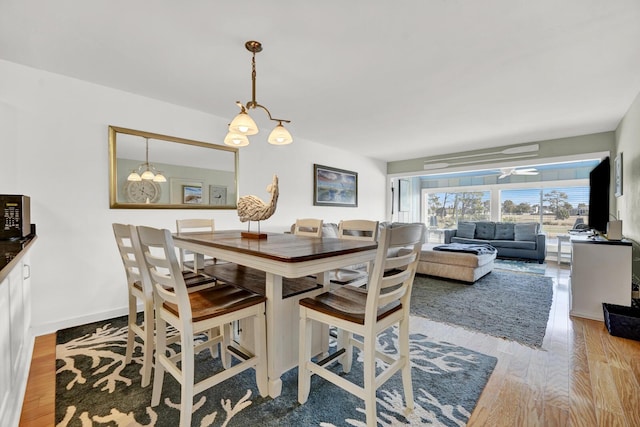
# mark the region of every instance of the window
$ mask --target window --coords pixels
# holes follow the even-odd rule
[[[561,163],[531,165],[538,173],[534,175],[516,175],[503,178],[500,169],[491,169],[426,175],[418,177],[405,177],[414,181],[414,187],[421,189],[422,203],[418,206],[412,206],[412,218],[421,218],[428,227],[430,241],[442,241],[443,229],[456,228],[459,220],[480,220],[540,223],[544,232],[553,240],[559,234],[565,234],[579,222],[586,222],[588,217],[589,173],[600,160],[580,160]]]
[[[529,188],[525,189],[500,190],[500,221],[521,223],[524,222],[533,222],[542,223],[541,210],[542,203],[541,199],[543,191],[541,188]]]
[[[500,195],[501,205],[501,220],[511,222],[529,222],[534,221],[542,224],[542,230],[551,237],[565,233],[574,226],[577,222],[584,221],[588,215],[588,206],[589,186],[572,186],[570,187],[556,187],[532,189],[502,190]]]
[[[424,222],[432,231],[450,228],[456,228],[458,221],[473,220],[493,220],[511,222],[537,222],[542,224],[542,230],[550,237],[554,238],[559,234],[565,233],[578,222],[585,222],[588,215],[588,206],[589,186],[576,186],[516,189],[493,189],[482,191],[446,191],[440,192],[431,190],[424,193]],[[499,192],[499,210],[492,215],[491,202],[493,192]],[[438,233],[433,233],[440,241]]]
[[[429,227],[436,228],[455,228],[458,221],[471,220],[490,220],[491,216],[490,195],[490,191],[458,191],[456,192],[432,192],[426,193],[425,199],[426,205],[424,211],[426,214],[425,222]]]

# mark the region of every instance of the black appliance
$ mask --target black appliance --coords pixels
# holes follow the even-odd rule
[[[588,223],[589,227],[601,234],[607,233],[607,224],[609,220],[609,202],[610,180],[610,161],[608,156],[590,172],[590,183],[589,206]]]
[[[0,240],[10,240],[23,238],[31,234],[30,203],[30,197],[22,195],[0,195],[0,214],[2,215],[0,223]]]

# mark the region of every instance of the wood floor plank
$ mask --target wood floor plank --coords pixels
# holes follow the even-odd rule
[[[636,381],[636,383],[640,384],[640,356],[637,355],[640,354],[640,350],[637,351],[629,354],[634,355],[635,353],[635,357],[632,356],[629,364],[630,366],[631,375],[633,375]]]
[[[544,392],[547,380],[547,375],[548,353],[539,351],[532,351],[528,349],[530,354],[529,365],[527,372],[526,381],[529,387],[529,394],[531,394],[531,398],[536,401],[543,401],[545,392]]]
[[[593,399],[591,383],[588,371],[581,374],[577,373],[573,373],[571,381],[569,401],[570,401],[569,410],[569,417],[571,425],[580,426],[592,426],[597,425],[597,419]]]
[[[586,319],[582,319],[586,349],[590,362],[593,361],[606,362],[607,358],[605,350],[603,346],[601,335],[603,329],[603,323]]]
[[[571,350],[569,354],[570,361],[569,370],[569,399],[570,403],[569,412],[569,416],[570,424],[574,426],[594,426],[598,423],[594,408],[593,399],[593,394],[584,334],[584,326],[583,322],[576,320],[573,324],[573,332],[571,336],[572,341],[569,347]]]
[[[604,409],[596,408],[596,413],[599,427],[630,427],[624,416],[625,415],[613,413]]]
[[[602,343],[607,359],[607,364],[612,368],[621,369],[629,372],[631,369],[628,356],[624,345],[618,341],[628,341],[623,339],[611,336],[607,334],[601,335]]]
[[[519,383],[507,377],[498,395],[498,397],[494,402],[487,420],[487,425],[496,426],[512,426],[519,425],[515,423],[516,412],[521,401],[521,389],[518,385]]]
[[[610,368],[617,392],[625,417],[630,425],[635,426],[640,426],[640,387],[633,376],[629,375],[629,370],[611,365]]]
[[[531,392],[530,384],[513,381],[513,388],[517,388],[517,392],[514,397],[517,399],[513,419],[514,425],[540,426],[541,427],[545,426],[544,413],[544,408],[540,394],[540,398],[536,398],[536,394]]]
[[[564,410],[568,410],[570,405],[569,396],[569,379],[566,374],[569,368],[568,356],[564,354],[551,353],[547,355],[546,380],[544,386],[544,400],[545,404],[554,406]]]
[[[55,393],[55,333],[36,337],[34,344],[33,355],[30,367],[29,376],[25,393],[22,411],[19,425],[22,427],[49,427],[54,425]]]
[[[592,362],[590,359],[589,364],[589,368],[592,386],[594,402],[596,408],[617,414],[622,414],[623,410],[611,370],[607,363],[597,360]]]
[[[559,408],[549,404],[545,404],[544,409],[544,427],[565,427],[570,425],[569,410],[567,409]]]
[[[507,375],[521,379],[526,379],[527,377],[532,353],[530,349],[522,346],[518,346],[510,350],[511,352],[511,357],[507,373]]]

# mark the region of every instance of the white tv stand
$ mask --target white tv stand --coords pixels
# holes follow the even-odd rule
[[[602,302],[626,306],[631,306],[632,284],[632,246],[630,242],[624,240],[618,241],[611,241],[601,237],[571,236],[572,252],[571,274],[569,287],[570,295],[570,315],[602,321],[604,320]]]

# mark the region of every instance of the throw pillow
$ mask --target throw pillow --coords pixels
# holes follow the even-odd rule
[[[496,223],[495,238],[497,240],[514,240],[514,229],[515,223]]]
[[[456,237],[466,238],[471,239],[473,239],[475,233],[476,225],[475,223],[465,222],[459,222],[456,234]]]
[[[516,223],[514,229],[515,241],[536,241],[536,237],[538,228],[538,223]]]
[[[475,238],[485,240],[493,240],[495,235],[495,228],[496,224],[494,222],[486,221],[479,221],[475,223],[476,225]]]
[[[323,223],[323,228],[322,235],[323,237],[332,238],[338,238],[338,228],[337,224],[333,223]]]

